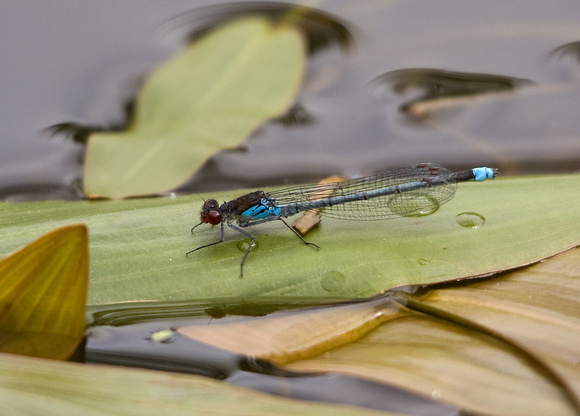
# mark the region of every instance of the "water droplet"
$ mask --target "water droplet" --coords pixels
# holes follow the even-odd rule
[[[464,212],[456,215],[456,222],[461,226],[467,228],[475,229],[481,226],[485,223],[485,218],[479,214],[472,212]]]
[[[429,195],[416,195],[411,200],[407,194],[398,194],[390,198],[387,204],[388,207],[392,212],[397,214],[402,217],[418,217],[430,215],[436,212],[440,206],[439,202],[433,197]]]
[[[251,239],[247,238],[245,238],[237,242],[237,248],[241,251],[245,253],[249,246],[251,241]],[[255,240],[250,251],[254,251],[258,248],[258,244]]]
[[[337,271],[329,271],[324,273],[321,279],[321,285],[323,289],[329,292],[339,291],[344,285],[346,281],[346,277],[341,273]]]
[[[419,258],[418,261],[419,264],[423,266],[427,265],[431,263],[431,260],[424,258]]]

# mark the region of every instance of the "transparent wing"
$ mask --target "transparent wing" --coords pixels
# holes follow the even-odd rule
[[[370,176],[339,182],[320,184],[313,184],[286,188],[267,193],[269,198],[279,205],[299,203],[307,203],[314,200],[336,197],[347,197],[353,195],[361,195],[361,199],[348,202],[335,204],[320,210],[320,214],[331,218],[354,220],[376,220],[425,215],[433,213],[443,204],[453,198],[456,190],[456,180],[452,172],[447,169],[435,164],[422,163],[416,165],[384,171]],[[363,199],[362,195],[369,192],[392,187],[394,193]],[[396,185],[405,190],[404,184],[421,183],[421,188],[396,193]]]

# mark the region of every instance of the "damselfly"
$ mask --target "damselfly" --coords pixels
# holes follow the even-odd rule
[[[198,247],[185,255],[224,242],[224,224],[250,239],[250,243],[242,259],[240,266],[240,278],[243,274],[243,266],[256,238],[244,228],[280,219],[303,243],[319,248],[316,244],[308,242],[283,219],[298,213],[315,209],[320,210],[320,214],[328,217],[351,220],[380,220],[433,214],[443,204],[453,198],[457,183],[470,180],[482,181],[495,178],[498,173],[497,169],[483,167],[457,172],[453,172],[439,165],[430,163],[422,163],[411,166],[387,170],[373,175],[339,182],[304,185],[267,192],[257,190],[220,205],[215,199],[205,200],[200,215],[201,222],[193,227],[191,231],[201,224],[220,225],[220,237],[218,241]]]

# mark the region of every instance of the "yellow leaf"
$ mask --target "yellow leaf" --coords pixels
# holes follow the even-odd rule
[[[0,351],[56,359],[65,359],[72,353],[83,337],[85,328],[85,311],[88,281],[89,261],[87,228],[82,223],[59,228],[48,233],[0,261]]]

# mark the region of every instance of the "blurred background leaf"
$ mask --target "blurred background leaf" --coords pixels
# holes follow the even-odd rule
[[[134,116],[127,131],[119,132],[95,132],[89,138],[86,155],[84,181],[84,192],[87,197],[121,198],[129,196],[157,194],[179,186],[214,154],[222,150],[238,147],[264,121],[281,115],[290,107],[301,83],[305,65],[306,44],[300,30],[288,24],[275,24],[263,18],[249,17],[231,22],[210,32],[192,44],[188,49],[167,62],[147,80],[136,103]]]

